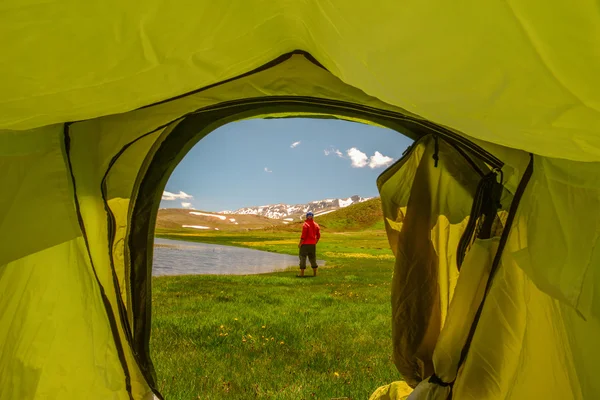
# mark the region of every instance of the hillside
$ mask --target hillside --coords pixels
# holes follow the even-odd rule
[[[380,198],[374,198],[369,200],[349,206],[321,216],[316,217],[315,221],[319,223],[324,228],[331,230],[362,230],[372,228],[384,228],[383,221],[383,216],[381,202]]]
[[[325,230],[332,231],[357,231],[369,229],[384,229],[383,216],[381,202],[380,198],[374,198],[363,202],[354,204],[326,214],[315,217],[315,221]],[[303,221],[291,223],[287,225],[281,225],[273,227],[266,227],[265,229],[281,231],[300,231]]]
[[[195,210],[183,209],[160,209],[157,216],[156,231],[171,231],[175,230],[204,231],[216,230],[235,231],[276,227],[287,223],[286,221],[274,219],[256,215],[223,215]]]
[[[221,214],[184,209],[161,209],[158,214],[156,227],[156,231],[160,233],[179,231],[200,232],[205,231],[236,231],[259,230],[295,231],[301,230],[302,221],[291,222],[279,219],[275,219],[257,215]],[[381,203],[379,197],[361,202],[321,215],[317,215],[315,219],[324,229],[332,231],[355,231],[367,229],[384,229]]]

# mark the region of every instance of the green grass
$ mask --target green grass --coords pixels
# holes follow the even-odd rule
[[[153,278],[153,325],[151,349],[157,373],[159,390],[169,399],[324,399],[337,398],[366,399],[377,387],[400,378],[391,360],[391,329],[390,284],[393,267],[393,260],[384,231],[371,230],[360,232],[323,232],[323,238],[318,247],[318,258],[327,260],[327,266],[320,269],[318,278],[296,279],[297,269],[267,274],[244,276],[186,276]],[[246,234],[232,233],[199,233],[184,239],[211,243],[226,244],[292,254],[297,254],[298,233],[258,231]],[[172,231],[167,237],[181,239],[182,235]]]
[[[246,232],[216,231],[208,232],[190,232],[182,229],[178,230],[163,230],[157,231],[157,237],[178,240],[185,240],[206,243],[229,245],[287,254],[297,255],[297,247],[301,226],[296,231],[262,230],[257,230]],[[392,254],[388,243],[386,234],[383,229],[372,229],[357,231],[332,231],[326,227],[321,228],[322,239],[318,246],[319,257],[333,257],[332,253],[367,253],[371,255],[392,258]]]

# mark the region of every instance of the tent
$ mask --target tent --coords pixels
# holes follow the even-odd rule
[[[220,125],[250,117],[326,116],[386,126],[416,139],[412,150],[378,179],[390,243],[397,257],[392,289],[394,358],[400,380],[374,390],[373,399],[459,399],[599,398],[600,382],[593,374],[600,368],[600,301],[595,300],[600,287],[600,17],[597,2],[488,1],[484,2],[311,0],[307,1],[112,1],[97,2],[6,0],[0,4],[0,188],[0,399],[160,399],[149,354],[152,235],[160,197],[170,172],[196,142]]]

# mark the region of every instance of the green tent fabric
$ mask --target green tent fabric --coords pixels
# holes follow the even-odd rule
[[[151,317],[150,282],[153,226],[161,194],[171,171],[196,142],[222,124],[248,118],[323,115],[395,128],[426,146],[406,157],[433,150],[423,144],[433,138],[453,146],[459,152],[440,150],[439,161],[422,159],[420,173],[407,173],[405,160],[382,175],[379,182],[391,247],[402,250],[403,242],[398,241],[414,203],[400,203],[439,178],[452,191],[430,192],[431,205],[454,196],[461,201],[439,209],[448,227],[412,225],[437,232],[428,269],[415,269],[416,274],[438,271],[437,279],[425,279],[430,314],[424,313],[411,331],[428,333],[403,342],[402,318],[394,320],[394,341],[411,344],[397,347],[410,365],[420,366],[408,383],[417,388],[410,397],[444,396],[443,384],[451,382],[454,399],[599,398],[600,384],[593,374],[599,367],[600,302],[595,295],[600,289],[600,140],[600,16],[596,2],[559,3],[502,1],[467,3],[330,0],[326,1],[200,1],[90,2],[7,0],[0,4],[0,187],[0,399],[148,399],[159,395],[148,350]],[[499,233],[486,238],[465,235],[472,213],[481,178],[475,175],[462,185],[447,164],[461,161],[464,153],[479,168],[488,168],[503,183],[505,202],[496,214],[514,219],[510,228],[503,216]],[[384,396],[406,397],[408,392],[396,384],[376,391]],[[465,310],[466,298],[481,303],[479,317]],[[405,263],[398,257],[394,279],[401,277]],[[505,244],[495,263],[496,247],[488,243],[503,240]],[[456,244],[464,244],[460,272]],[[473,315],[461,325],[453,315]],[[493,280],[483,278],[494,263]],[[466,357],[457,363],[466,342]],[[416,255],[416,265],[428,263]]]

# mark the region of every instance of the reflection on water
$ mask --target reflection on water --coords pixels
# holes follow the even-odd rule
[[[263,251],[228,246],[171,240],[155,238],[153,265],[153,276],[172,275],[207,274],[251,274],[271,272],[298,265],[298,256],[272,253]],[[324,261],[318,260],[318,266],[325,265]]]

